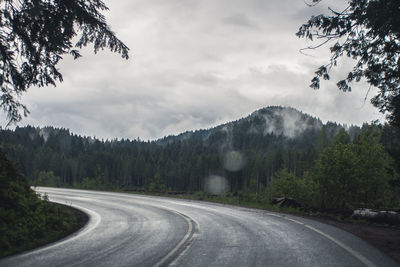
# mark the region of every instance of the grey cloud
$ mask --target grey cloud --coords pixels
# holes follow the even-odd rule
[[[353,108],[362,95],[360,90],[344,95],[336,89],[333,82],[325,83],[320,91],[313,91],[308,86],[314,71],[321,64],[325,63],[326,53],[316,52],[314,57],[305,57],[297,51],[307,44],[295,36],[296,30],[314,11],[306,6],[302,0],[223,0],[219,1],[175,0],[158,0],[138,1],[109,0],[105,3],[111,8],[106,17],[112,28],[131,49],[131,60],[125,61],[118,56],[105,51],[94,56],[90,48],[83,50],[84,57],[75,61],[67,56],[59,67],[64,76],[64,82],[55,88],[32,88],[22,99],[31,110],[31,115],[20,124],[49,125],[70,128],[73,132],[105,138],[131,138],[152,139],[184,131],[210,127],[246,116],[255,110],[270,105],[289,105],[325,120],[337,120],[342,123],[362,123],[376,118],[375,110],[368,102],[359,110]]]
[[[246,15],[246,14],[241,13],[237,13],[230,16],[223,18],[223,22],[231,25],[248,28],[254,29],[258,29],[258,26],[250,19]]]

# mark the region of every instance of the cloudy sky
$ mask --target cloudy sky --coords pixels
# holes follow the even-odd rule
[[[131,49],[129,61],[107,51],[94,55],[91,49],[84,49],[84,57],[76,60],[66,56],[59,67],[64,76],[64,82],[55,87],[41,88],[32,88],[21,98],[32,113],[17,125],[52,126],[68,128],[74,133],[105,138],[153,139],[190,130],[210,127],[246,116],[260,108],[272,105],[291,106],[323,120],[356,125],[385,117],[364,100],[368,88],[365,84],[356,85],[351,93],[339,92],[334,82],[343,77],[352,64],[345,60],[333,73],[333,82],[323,82],[321,89],[316,91],[309,88],[310,81],[316,68],[328,60],[328,46],[318,51],[310,51],[311,56],[302,55],[298,50],[309,45],[304,39],[298,39],[295,35],[300,25],[312,15],[327,11],[327,6],[340,1],[326,0],[323,5],[311,8],[306,6],[304,0],[107,0],[105,2],[110,9],[106,14],[107,20],[114,32]]]

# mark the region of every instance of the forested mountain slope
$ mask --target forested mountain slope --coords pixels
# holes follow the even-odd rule
[[[259,110],[244,118],[210,129],[184,133],[177,136],[171,136],[151,142],[144,142],[136,140],[100,140],[90,137],[84,137],[72,134],[69,130],[50,127],[41,128],[27,127],[18,127],[14,130],[1,130],[0,135],[0,146],[10,159],[17,163],[21,171],[32,184],[41,184],[53,186],[78,186],[91,188],[112,187],[146,190],[200,191],[204,189],[206,178],[213,175],[226,177],[230,182],[230,191],[244,190],[255,183],[257,187],[266,186],[274,173],[283,167],[299,176],[311,168],[320,151],[331,143],[333,136],[343,127],[334,123],[324,124],[319,120],[292,108],[278,107],[268,107]],[[362,130],[357,127],[349,127],[350,136],[354,136]]]

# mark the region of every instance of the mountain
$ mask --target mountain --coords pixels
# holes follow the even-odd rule
[[[170,136],[151,142],[123,140],[109,140],[103,141],[93,138],[74,135],[68,129],[24,127],[18,127],[14,130],[0,130],[0,147],[8,157],[17,163],[20,169],[32,184],[59,186],[70,186],[88,188],[106,188],[113,187],[140,190],[154,189],[159,190],[199,191],[205,188],[209,176],[225,176],[229,181],[231,192],[246,189],[256,180],[258,185],[267,186],[273,174],[280,169],[284,168],[300,176],[311,168],[320,151],[331,143],[332,139],[343,126],[333,123],[324,124],[318,119],[292,108],[275,106],[261,109],[254,112],[247,117],[212,128],[183,133],[176,136]],[[351,127],[346,130],[354,137],[360,131],[360,127]]]
[[[271,134],[279,136],[282,135],[292,139],[302,134],[308,130],[320,130],[324,124],[319,119],[303,113],[293,108],[276,106],[272,106],[260,109],[248,116],[235,121],[226,123],[213,128],[193,131],[188,131],[178,135],[165,137],[156,141],[156,143],[165,145],[165,144],[192,138],[199,139],[203,141],[209,140],[210,136],[217,135],[222,132],[230,133],[238,128],[246,130],[249,135],[255,134],[256,135],[261,134],[264,136]]]

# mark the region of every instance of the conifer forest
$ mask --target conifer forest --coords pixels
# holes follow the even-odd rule
[[[155,141],[127,140],[105,140],[73,134],[67,129],[48,127],[18,127],[14,130],[4,129],[0,132],[0,145],[4,153],[16,163],[31,185],[93,189],[114,189],[130,191],[165,193],[187,193],[202,192],[210,194],[241,195],[259,202],[268,201],[273,197],[292,197],[313,207],[345,209],[363,206],[379,208],[396,206],[399,201],[400,185],[400,140],[398,130],[389,125],[365,124],[361,127],[341,125],[333,122],[323,123],[318,119],[292,108],[282,107],[269,107],[256,111],[247,117],[209,129],[183,133],[177,136],[169,136]]]

